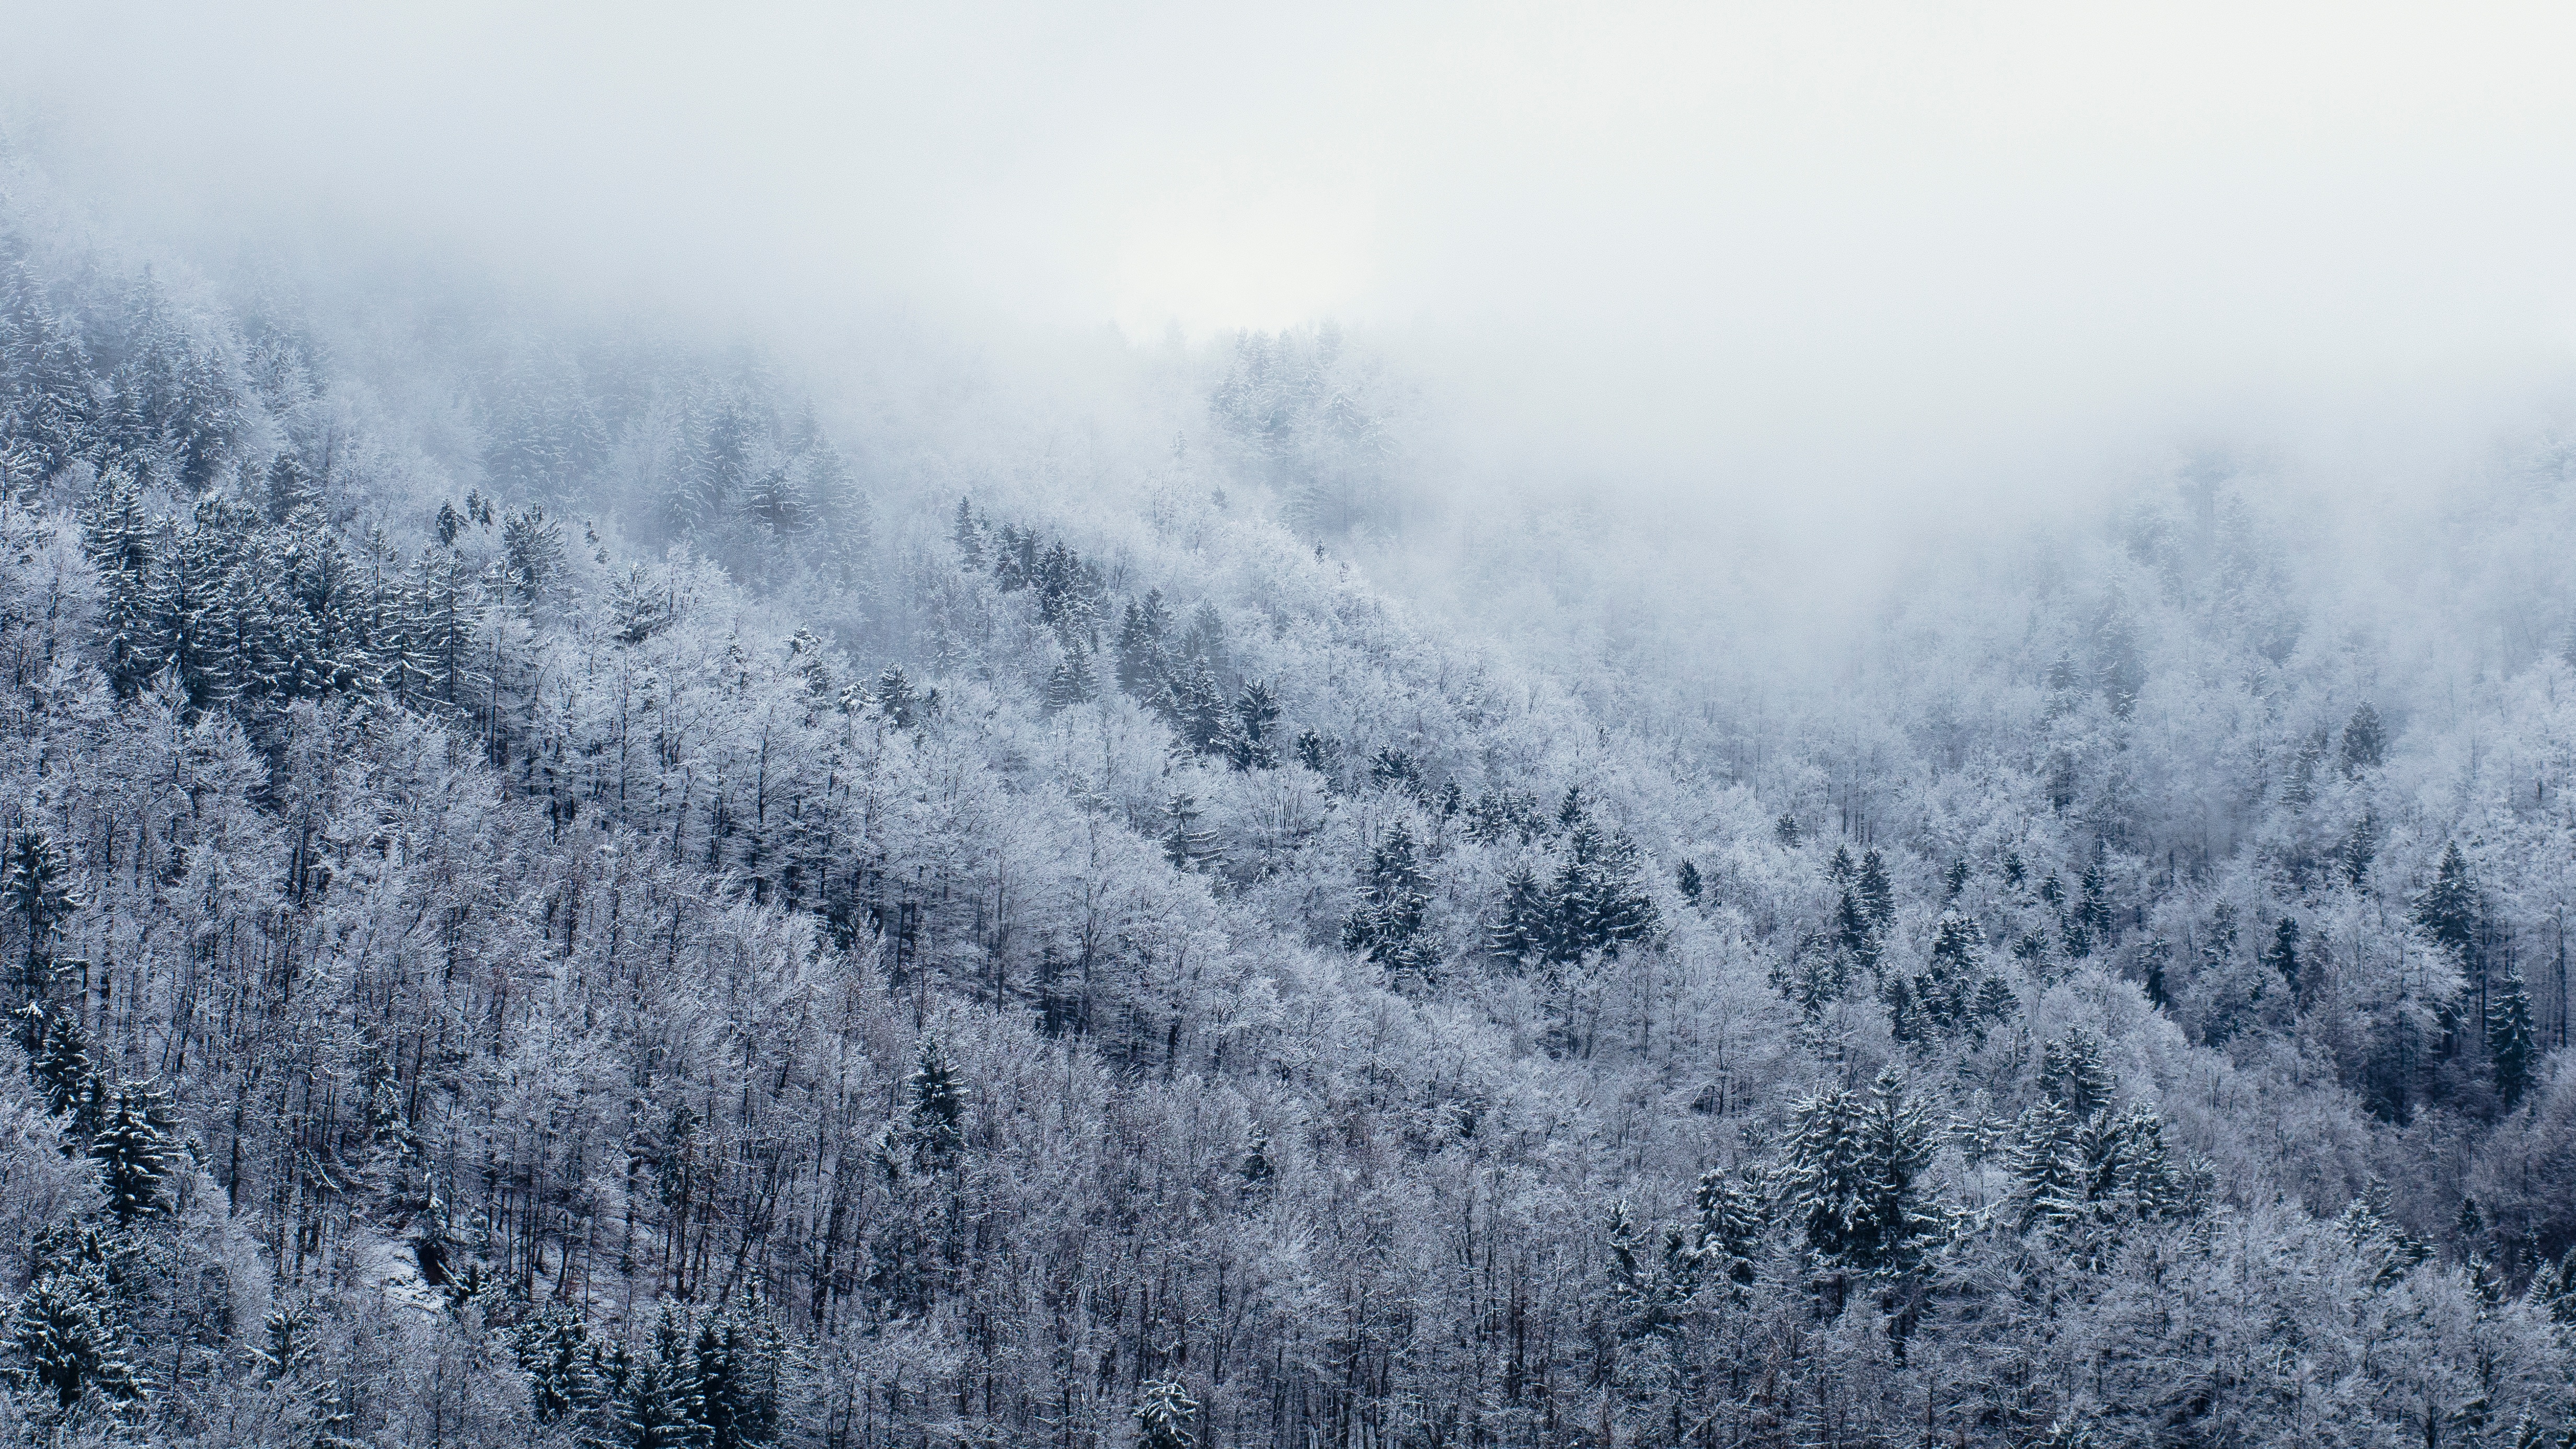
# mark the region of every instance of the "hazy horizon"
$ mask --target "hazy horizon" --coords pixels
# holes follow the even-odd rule
[[[2576,370],[2576,103],[2548,61],[2576,41],[2576,20],[2554,7],[2486,7],[2429,21],[2398,7],[2344,7],[2323,27],[2301,6],[2166,7],[2132,18],[2038,6],[1324,7],[1279,17],[1162,7],[967,7],[926,15],[788,5],[717,18],[653,8],[600,17],[469,5],[404,18],[289,5],[225,14],[20,5],[13,132],[69,189],[133,228],[209,252],[287,244],[350,260],[416,251],[607,312],[643,308],[817,358],[933,343],[958,357],[1048,359],[1122,335],[1132,348],[1330,322],[1365,337],[1426,389],[1466,481],[1771,515],[1795,533],[1867,510],[1932,519],[1964,492],[2037,503],[2160,448],[2458,449],[2551,412]]]

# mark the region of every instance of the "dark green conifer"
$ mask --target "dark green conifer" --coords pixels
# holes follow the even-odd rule
[[[1430,900],[1425,879],[1418,865],[1414,840],[1402,819],[1392,823],[1373,848],[1359,879],[1360,905],[1344,923],[1342,948],[1357,952],[1386,971],[1391,979],[1418,983],[1435,971],[1438,957],[1434,944],[1424,938]]]
[[[2356,775],[2366,770],[2379,767],[2385,760],[2386,736],[2380,717],[2371,703],[2365,702],[2358,707],[2342,732],[2341,755],[2346,775]]]
[[[2437,867],[2435,880],[2415,902],[2413,917],[2435,944],[2450,953],[2464,968],[2472,963],[2478,910],[2477,890],[2473,875],[2456,841],[2447,845]]]
[[[2277,924],[2273,942],[2265,954],[2265,962],[2280,976],[2294,1001],[2300,989],[2302,964],[2299,951],[2300,931],[2297,919],[2285,913]]]
[[[937,1038],[923,1039],[916,1069],[905,1082],[906,1134],[912,1146],[915,1163],[925,1170],[937,1170],[953,1163],[963,1146],[965,1097],[962,1080],[946,1058]]]
[[[166,1210],[165,1180],[172,1169],[166,1100],[150,1082],[125,1080],[115,1086],[99,1128],[90,1141],[89,1155],[100,1164],[102,1184],[109,1208],[122,1226]]]
[[[68,852],[41,829],[28,828],[14,833],[8,841],[5,863],[0,863],[0,905],[19,916],[28,939],[19,988],[22,1000],[39,996],[49,978],[56,937],[65,918],[87,903]]]
[[[1179,791],[1166,803],[1165,811],[1169,824],[1162,841],[1165,856],[1173,865],[1184,870],[1209,866],[1221,860],[1224,852],[1214,833],[1199,824],[1205,812],[1193,793]]]
[[[95,1268],[50,1272],[38,1277],[19,1301],[11,1325],[11,1342],[26,1367],[12,1373],[22,1386],[51,1395],[57,1410],[69,1411],[93,1391],[115,1402],[146,1398],[148,1386],[131,1361],[131,1350],[112,1291]]]
[[[1198,1406],[1177,1380],[1147,1381],[1143,1387],[1135,1414],[1139,1427],[1138,1449],[1189,1449],[1192,1442],[1192,1425]]]
[[[2517,1106],[2537,1080],[2540,1054],[2528,992],[2520,968],[2512,967],[2491,986],[2485,1031],[2486,1042],[2497,1091],[2508,1109]]]

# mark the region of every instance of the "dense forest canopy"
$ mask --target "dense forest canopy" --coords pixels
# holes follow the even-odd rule
[[[976,430],[836,398],[830,380],[754,350],[477,297],[300,294],[103,236],[22,166],[0,191],[0,947],[13,1045],[0,1069],[0,1423],[39,1443],[1250,1446],[2571,1443],[2576,1417],[2576,1091],[2565,935],[2576,894],[2576,452],[2539,433],[2444,480],[2393,548],[2253,464],[2204,450],[2045,522],[2004,521],[1872,589],[1847,632],[1782,636],[1662,527],[1532,495],[1457,506],[1424,395],[1360,335],[1292,329],[1113,374],[1151,428]]]

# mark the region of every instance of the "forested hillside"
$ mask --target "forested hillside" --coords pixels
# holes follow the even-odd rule
[[[2015,534],[1903,587],[1819,676],[1651,672],[1687,636],[1714,657],[1758,615],[1612,630],[1575,578],[1520,652],[1371,582],[1427,523],[1404,386],[1334,333],[1244,338],[1179,383],[1179,440],[969,438],[835,401],[828,380],[680,336],[386,297],[374,326],[99,238],[18,172],[0,226],[0,937],[15,1046],[0,1076],[1,1421],[29,1443],[1254,1446],[2576,1443],[2576,1109],[2564,931],[2576,888],[2576,608],[2569,453],[2528,444],[2443,518],[2415,577],[2354,590],[2329,531],[2288,518],[2254,478],[2206,468],[2143,485],[2069,535]]]

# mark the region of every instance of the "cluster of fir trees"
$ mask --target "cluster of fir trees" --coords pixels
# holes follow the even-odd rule
[[[82,1164],[83,1209],[43,1224],[25,1246],[25,1283],[7,1327],[14,1362],[2,1372],[58,1423],[120,1412],[149,1401],[154,1385],[142,1363],[144,1334],[166,1319],[167,1297],[180,1286],[166,1220],[179,1206],[177,1195],[188,1165],[170,1097],[150,1080],[117,1079],[93,1059],[86,1031],[76,1013],[46,1010],[39,997],[16,1012],[26,1065],[54,1127],[55,1144],[63,1158]]]
[[[1092,702],[1101,696],[1104,652],[1118,689],[1142,704],[1171,727],[1180,753],[1220,760],[1239,772],[1269,769],[1279,764],[1281,703],[1269,686],[1258,680],[1235,678],[1227,657],[1225,624],[1213,605],[1203,603],[1183,627],[1157,588],[1125,602],[1114,639],[1104,651],[1101,633],[1113,601],[1107,577],[1096,560],[1087,560],[1063,542],[1006,522],[997,529],[961,497],[949,533],[962,565],[971,572],[988,570],[1002,594],[1029,590],[1039,619],[1053,631],[1060,656],[1046,677],[1040,696],[1051,711]]]
[[[122,697],[135,697],[166,671],[190,709],[227,708],[264,736],[278,714],[297,700],[380,692],[405,705],[490,714],[493,672],[484,615],[508,603],[531,607],[546,596],[563,565],[561,528],[535,505],[504,520],[501,556],[480,565],[456,547],[462,516],[443,504],[438,542],[406,561],[379,533],[352,548],[309,507],[278,515],[217,498],[197,503],[184,519],[148,513],[133,479],[111,474],[100,481],[83,516],[84,546],[100,573],[108,678]],[[492,506],[477,496],[468,508],[490,528]]]
[[[555,1303],[532,1309],[505,1303],[496,1305],[519,1320],[506,1328],[518,1366],[527,1378],[531,1415],[539,1431],[572,1435],[576,1442],[633,1446],[637,1449],[745,1449],[778,1443],[781,1432],[781,1376],[790,1353],[770,1314],[753,1298],[749,1296],[696,1319],[667,1301],[645,1343],[601,1342],[577,1309]]]
[[[612,334],[565,341],[541,336],[507,337],[499,366],[477,359],[463,367],[474,395],[480,470],[486,488],[503,496],[559,506],[577,498],[628,539],[658,547],[677,543],[718,562],[753,590],[816,585],[844,591],[861,585],[873,527],[867,493],[811,406],[788,399],[757,365],[724,367]]]
[[[247,342],[227,317],[177,299],[147,271],[125,285],[80,290],[63,305],[27,235],[0,237],[0,436],[0,477],[17,484],[44,480],[72,466],[149,477],[187,492],[202,491],[265,461],[259,415],[299,383],[307,368],[299,349],[275,334]]]
[[[1569,788],[1554,815],[1553,870],[1524,864],[1505,879],[1497,920],[1487,946],[1494,957],[1517,966],[1561,967],[1594,955],[1616,956],[1623,948],[1651,943],[1663,925],[1660,910],[1646,886],[1642,852],[1625,831],[1598,822],[1579,786]]]
[[[2518,963],[2496,961],[2481,895],[2471,868],[2456,841],[2446,844],[2431,883],[2413,904],[2412,917],[2433,944],[2456,964],[2469,988],[2459,997],[2441,1002],[2434,1056],[2446,1062],[2475,1057],[2480,1046],[2496,1092],[2507,1109],[2518,1105],[2537,1082],[2541,1056],[2530,995]],[[2298,932],[2294,918],[2284,915],[2267,959],[2295,992],[2299,978]]]
[[[1595,1377],[1624,1431],[1662,1442],[1695,1443],[1714,1429],[1761,1440],[1793,1423],[1830,1424],[1849,1403],[1831,1385],[1810,1386],[1811,1403],[1753,1371],[1762,1337],[1803,1316],[1829,1334],[1856,1326],[1875,1352],[1869,1373],[1910,1365],[1925,1372],[1917,1433],[2010,1441],[2091,1425],[2107,1441],[2195,1421],[2184,1384],[2160,1385],[2151,1401],[2048,1403],[2029,1393],[2033,1376],[1997,1383],[1945,1336],[1982,1316],[1976,1279],[1997,1256],[2017,1261],[2020,1287],[2061,1295],[2052,1332],[2075,1334],[2089,1312],[2118,1297],[2139,1263],[2202,1231],[2213,1204],[2207,1166],[2175,1160],[2160,1113],[2140,1100],[2122,1104],[2097,1042],[2079,1029],[2046,1046],[2039,1098],[2011,1125],[1944,1121],[1919,1087],[1890,1067],[1866,1085],[1827,1085],[1793,1105],[1779,1142],[1700,1175],[1686,1213],[1657,1230],[1620,1202],[1607,1213],[1592,1327]],[[2357,1206],[2343,1225],[2359,1243],[2390,1255],[2383,1290],[2429,1257]]]

